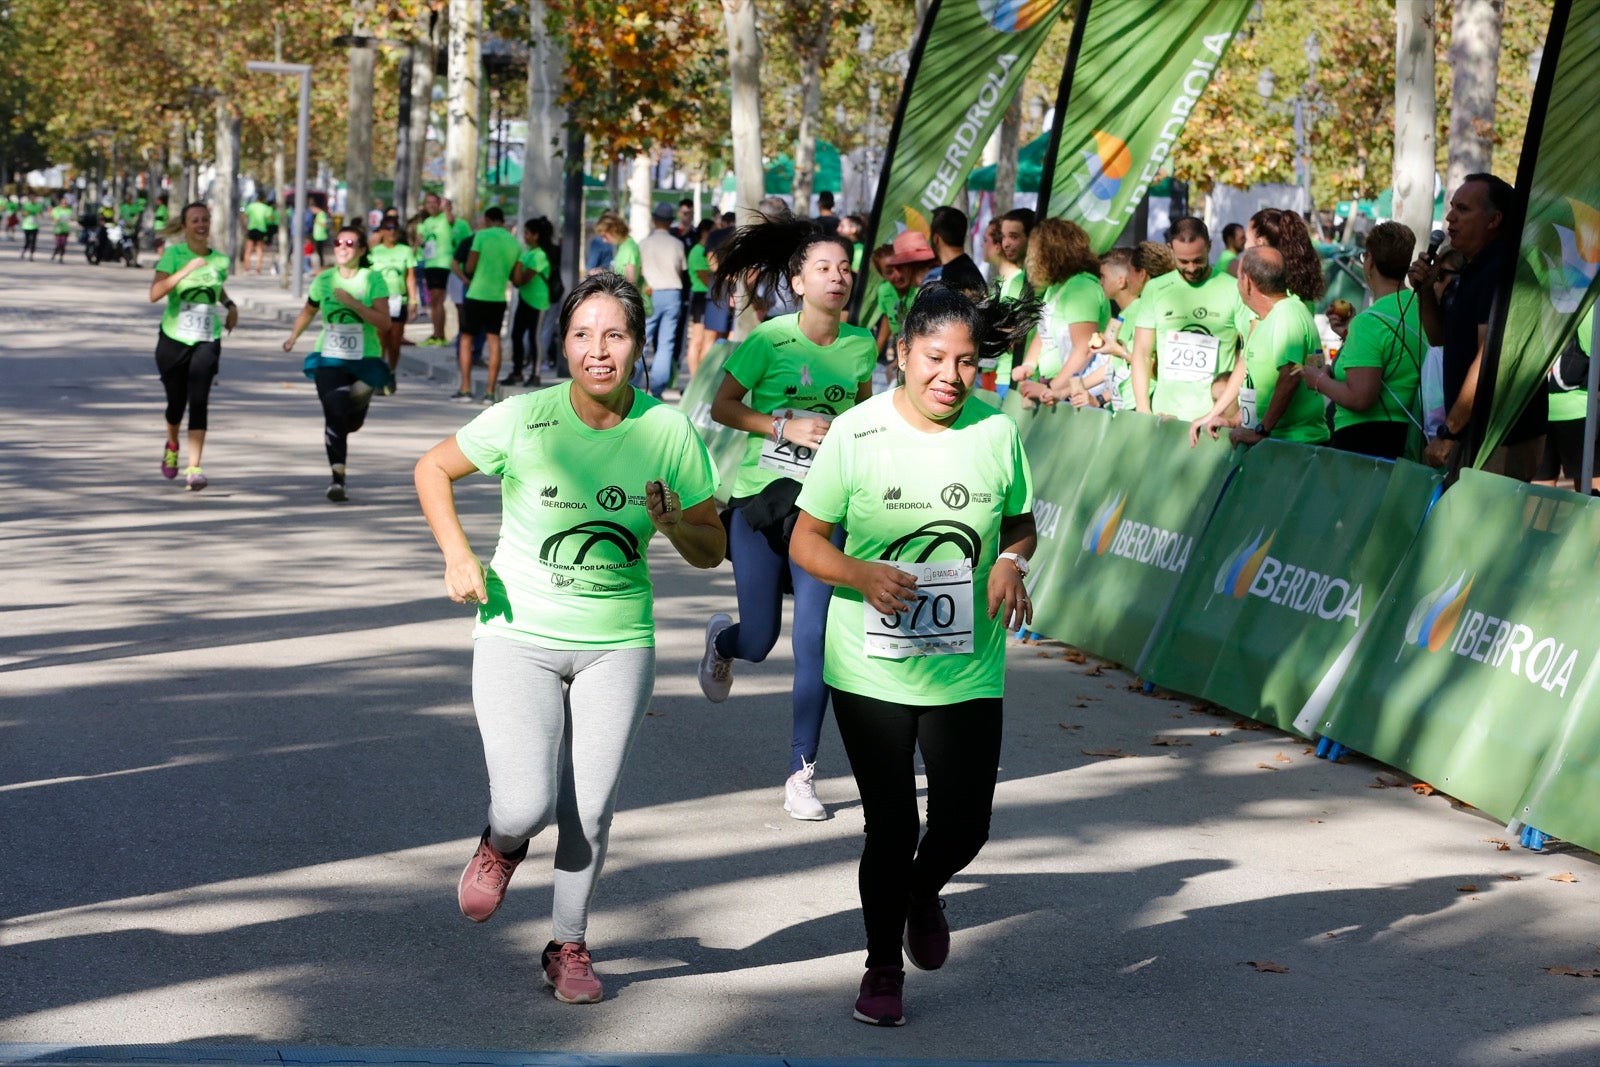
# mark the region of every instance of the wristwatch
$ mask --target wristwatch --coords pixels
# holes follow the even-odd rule
[[[1255,433],[1265,438],[1271,436],[1272,431],[1263,424],[1259,422],[1252,429]]]
[[[1009,560],[1017,569],[1020,575],[1025,578],[1028,574],[1030,569],[1030,564],[1027,558],[1015,552],[1003,552],[998,555],[997,559]]]

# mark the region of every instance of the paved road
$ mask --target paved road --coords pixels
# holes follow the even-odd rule
[[[626,781],[591,935],[609,998],[595,1007],[560,1006],[539,988],[536,954],[547,936],[549,840],[537,841],[497,919],[479,928],[457,914],[452,887],[482,822],[486,783],[468,699],[469,619],[440,596],[439,562],[409,489],[412,460],[472,413],[445,400],[450,384],[406,377],[352,443],[350,504],[328,504],[315,391],[277,347],[285,329],[256,310],[227,343],[205,464],[213,487],[193,495],[157,476],[161,399],[150,356],[156,319],[143,270],[17,264],[0,242],[0,539],[0,1042],[261,1044],[857,1057],[1386,1064],[1591,1064],[1600,1059],[1599,982],[1545,974],[1546,967],[1600,968],[1600,866],[1581,850],[1498,851],[1502,828],[1442,797],[1376,786],[1377,766],[1318,762],[1295,739],[1131,689],[1121,671],[1067,661],[1058,646],[1012,648],[1006,746],[992,843],[948,893],[956,942],[943,972],[909,975],[906,1028],[876,1031],[849,1019],[864,950],[854,888],[861,815],[835,732],[825,732],[819,790],[833,817],[820,825],[790,821],[779,807],[787,756],[787,651],[739,672],[735,700],[716,708],[701,700],[692,673],[704,617],[732,603],[731,572],[697,573],[658,551],[661,679]],[[471,535],[487,551],[496,530],[497,485],[480,478],[459,492]],[[266,309],[275,292],[240,283]]]

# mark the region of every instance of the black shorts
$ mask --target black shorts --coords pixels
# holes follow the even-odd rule
[[[158,330],[155,351],[155,360],[159,374],[166,375],[177,369],[186,368],[192,363],[214,367],[218,364],[220,357],[221,339],[190,344],[173,339],[163,331]]]
[[[267,238],[267,231],[258,229],[248,229],[246,235],[248,241],[255,242],[265,242]]]
[[[467,298],[462,307],[461,333],[475,336],[482,334],[498,336],[502,331],[507,306],[506,302],[490,302]]]
[[[1568,479],[1576,480],[1581,473],[1585,419],[1549,421],[1544,454],[1537,476],[1539,480],[1558,481],[1564,472]]]
[[[438,267],[424,267],[424,281],[431,292],[445,293],[451,273],[450,268]]]
[[[705,312],[708,294],[704,292],[693,292],[690,301],[690,322],[697,324],[702,322]]]

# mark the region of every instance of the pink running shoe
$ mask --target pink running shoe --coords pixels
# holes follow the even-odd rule
[[[170,441],[165,443],[161,467],[163,477],[170,480],[175,478],[179,471],[179,464],[178,446],[176,442]]]
[[[584,942],[568,942],[557,945],[552,941],[553,948],[547,947],[542,954],[545,973],[545,985],[553,989],[555,998],[563,1003],[574,1004],[597,1003],[603,998],[603,987],[593,970],[590,955]]]
[[[508,855],[498,852],[489,842],[489,830],[486,826],[474,855],[465,868],[458,884],[458,902],[463,915],[475,922],[485,922],[497,911],[503,900],[512,874],[527,853],[527,842],[515,853]]]

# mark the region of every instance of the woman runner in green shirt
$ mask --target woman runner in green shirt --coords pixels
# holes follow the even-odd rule
[[[949,954],[949,931],[939,894],[949,880],[972,861],[987,839],[1000,753],[1007,632],[1029,624],[1033,614],[1024,581],[1036,542],[1030,471],[1014,421],[985,403],[971,403],[981,357],[1006,349],[1032,325],[1038,305],[987,300],[976,305],[962,293],[935,282],[922,289],[906,315],[896,357],[903,384],[842,414],[819,450],[800,498],[791,556],[816,579],[834,587],[828,613],[825,676],[862,802],[866,833],[859,880],[867,937],[866,971],[853,1017],[884,1027],[904,1023],[902,942],[914,967],[938,969]],[[919,747],[927,773],[929,824],[920,841],[915,756]],[[841,523],[849,532],[842,551],[833,540]]]
[[[388,305],[391,323],[381,335],[383,354],[391,372],[391,381],[383,391],[388,394],[394,392],[393,373],[397,371],[409,308],[417,306],[417,290],[414,268],[419,264],[411,245],[402,242],[399,221],[394,218],[384,218],[377,230],[378,243],[369,249],[368,257],[372,266],[380,271],[389,294]]]
[[[645,318],[639,291],[609,270],[582,280],[562,303],[558,324],[572,380],[568,386],[523,393],[497,404],[432,449],[416,464],[415,481],[422,510],[445,557],[444,588],[451,601],[479,606],[474,639],[472,694],[491,784],[488,823],[458,884],[458,903],[466,918],[484,923],[496,912],[531,839],[552,823],[556,826],[551,939],[541,955],[545,982],[564,1003],[591,1003],[603,997],[586,942],[590,903],[605,856],[622,768],[653,691],[655,662],[652,585],[646,546],[657,531],[694,567],[715,568],[723,559],[726,538],[713,500],[717,477],[703,442],[685,415],[629,384],[642,351]],[[487,569],[473,552],[455,509],[453,483],[477,471],[499,477],[503,513],[500,540]]]

